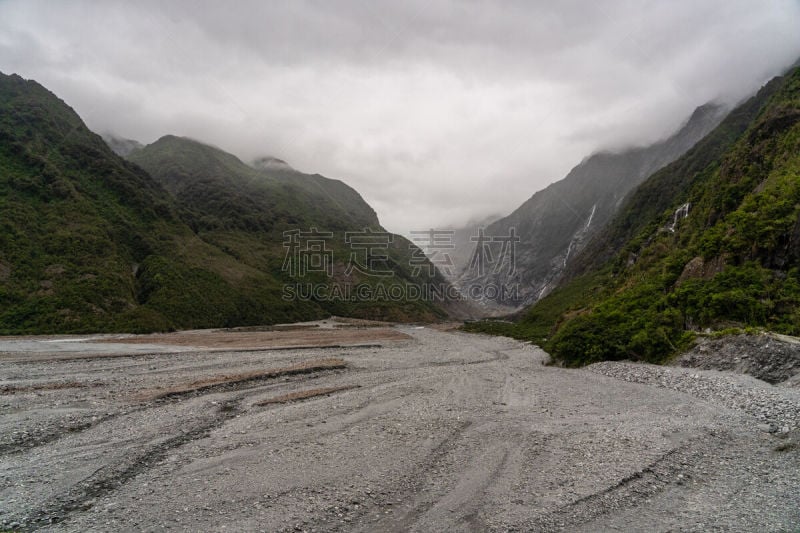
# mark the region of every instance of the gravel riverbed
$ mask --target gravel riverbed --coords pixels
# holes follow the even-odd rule
[[[586,367],[591,371],[618,379],[683,392],[693,397],[751,415],[755,426],[765,431],[787,433],[797,429],[800,424],[800,391],[775,387],[749,376],[716,371],[700,371],[689,369],[620,362],[601,362]]]
[[[313,346],[266,347],[219,337],[218,344],[237,348],[211,350],[181,341],[179,350],[141,344],[126,352],[121,338],[105,350],[94,345],[82,355],[80,342],[68,343],[69,357],[60,357],[57,347],[0,355],[0,527],[13,530],[84,531],[793,531],[800,529],[800,450],[798,446],[798,391],[726,372],[607,362],[576,370],[546,366],[547,354],[535,347],[508,339],[400,325],[351,345],[336,335]],[[210,332],[196,337],[235,336],[237,332]]]

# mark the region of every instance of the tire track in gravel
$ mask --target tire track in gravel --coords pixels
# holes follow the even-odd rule
[[[683,478],[677,477],[687,471],[687,466],[696,465],[703,457],[708,448],[702,445],[709,441],[697,439],[668,450],[659,457],[642,468],[631,473],[608,487],[570,502],[566,505],[525,524],[524,529],[534,531],[561,531],[577,527],[605,514],[636,506],[640,502],[646,500],[679,482],[683,483]]]
[[[462,472],[456,485],[446,494],[436,499],[432,505],[420,506],[409,526],[418,524],[426,519],[428,513],[439,515],[433,523],[449,522],[448,529],[457,530],[486,531],[487,527],[479,516],[484,504],[484,494],[487,489],[492,486],[505,470],[509,461],[511,450],[508,443],[500,449],[494,449],[486,450],[476,461],[468,463],[468,467]],[[420,529],[429,529],[424,524]],[[403,530],[407,529],[404,524]]]
[[[0,363],[27,364],[33,365],[45,363],[75,362],[83,363],[109,359],[150,357],[155,359],[168,357],[172,358],[184,355],[194,355],[198,353],[207,354],[219,354],[242,353],[297,351],[331,350],[374,349],[384,348],[384,345],[375,343],[361,344],[299,345],[252,348],[234,348],[206,349],[197,350],[187,349],[174,351],[123,353],[108,352],[91,354],[71,353],[25,353],[21,357],[17,352],[0,353]]]
[[[397,379],[397,369],[370,369],[349,365],[347,375],[377,376],[384,375],[394,377],[394,380],[368,385],[361,384],[357,393],[366,395],[370,398],[354,406],[341,410],[327,420],[327,428],[323,430],[315,429],[312,433],[316,438],[338,433],[344,433],[372,418],[397,410],[407,399],[410,395],[416,392],[423,393],[429,391],[421,385],[421,381],[435,380],[439,378],[431,376],[421,377],[417,376]],[[426,363],[402,369],[404,371],[425,369],[435,367],[450,367],[490,363],[505,360],[510,357],[503,350],[491,350],[494,357],[476,361],[450,361],[442,363]],[[397,389],[402,387],[410,387],[406,389],[390,391],[389,398],[385,397],[380,400],[373,399],[377,391]]]
[[[432,362],[424,365],[420,365],[414,368],[434,367],[453,366],[463,366],[490,363],[507,360],[509,359],[509,355],[503,350],[491,350],[489,351],[494,357],[471,361],[462,361],[456,360],[452,361]]]
[[[472,421],[464,421],[457,425],[410,471],[392,487],[384,487],[383,492],[392,493],[394,499],[412,502],[421,491],[422,487],[428,482],[428,473],[449,454],[455,443],[472,425]],[[413,523],[416,517],[424,512],[424,508],[415,505],[406,510],[401,512],[400,516],[389,515],[376,522],[365,523],[367,512],[366,508],[353,516],[353,521],[348,528],[357,531],[407,531],[409,525]],[[343,527],[338,523],[321,520],[308,525],[309,528],[327,531],[335,531]],[[358,521],[363,522],[359,527]]]
[[[193,441],[204,437],[240,413],[241,397],[226,402],[219,407],[213,415],[191,429],[169,438],[157,444],[149,446],[119,463],[100,467],[87,477],[72,486],[68,492],[50,499],[29,515],[28,520],[22,524],[21,531],[30,531],[56,523],[67,521],[72,513],[89,509],[93,500],[115,491],[139,475],[156,465],[172,451]]]
[[[150,407],[146,406],[130,409],[96,418],[96,415],[86,415],[89,420],[66,426],[60,426],[50,429],[46,429],[39,435],[32,436],[28,434],[0,443],[0,456],[25,452],[56,441],[66,436],[70,436],[90,429],[121,416],[133,414]],[[172,394],[167,397],[154,400],[159,402],[168,401],[178,401],[191,397],[196,397],[209,393],[245,390],[262,386],[264,383],[285,376],[266,376],[262,378],[249,379],[249,383],[225,383],[212,386],[202,390],[181,392]],[[466,361],[460,360],[426,363],[410,367],[408,370],[435,367],[445,367],[484,364],[506,360],[510,357],[502,350],[490,350],[493,357],[474,361]],[[353,368],[351,373],[368,374],[393,373],[392,369],[373,370]],[[315,349],[352,348],[375,348],[381,345],[357,345],[349,346],[315,347]],[[313,373],[315,377],[322,377],[336,370]],[[264,350],[227,350],[232,353],[262,351]],[[160,355],[175,355],[174,353],[166,354],[137,354],[133,357]],[[370,403],[367,402],[363,405],[356,407],[354,411],[364,410]],[[79,358],[71,358],[70,362],[84,360]],[[312,376],[306,375],[298,380],[308,379]],[[270,351],[283,350],[287,348],[274,348]],[[89,357],[85,360],[98,359],[95,357]]]
[[[586,371],[542,367],[542,353],[509,341],[414,330],[415,342],[374,351],[330,353],[348,361],[347,370],[263,382],[241,383],[142,405],[147,411],[122,418],[42,449],[39,453],[10,457],[5,496],[15,500],[3,516],[10,520],[25,517],[24,528],[72,531],[162,527],[190,531],[228,528],[233,530],[402,531],[571,531],[668,529],[713,529],[794,530],[797,522],[791,503],[797,489],[792,454],[774,450],[773,437],[739,424],[740,416],[725,407],[661,388],[631,385]],[[213,373],[200,356],[175,372],[176,361],[160,359],[157,379],[127,380],[123,392],[157,388],[172,379],[189,381]],[[359,384],[359,388],[334,397],[265,408],[253,404],[307,386],[320,388]],[[247,372],[260,365],[230,350],[220,360],[221,373]],[[119,392],[104,397],[110,412],[120,407]],[[323,354],[311,351],[276,357],[283,360]],[[35,400],[33,408],[42,407],[49,398]],[[69,401],[67,392],[53,398]]]
[[[170,393],[158,398],[146,401],[141,405],[122,410],[118,412],[101,416],[87,415],[87,421],[64,426],[54,424],[37,435],[26,434],[15,437],[7,441],[0,443],[0,457],[30,451],[42,446],[55,442],[62,438],[75,435],[93,428],[122,416],[127,416],[149,409],[155,405],[162,405],[168,402],[173,403],[214,393],[252,390],[279,379],[286,379],[292,382],[301,382],[310,379],[330,376],[345,367],[344,366],[323,370],[298,370],[270,375],[259,376],[231,382],[216,384],[193,390]]]
[[[433,482],[430,471],[443,463],[445,458],[456,448],[458,442],[472,426],[474,421],[463,421],[439,443],[431,452],[401,479],[383,488],[382,492],[392,494],[392,498],[405,503],[403,507],[395,507],[392,513],[376,522],[365,522],[368,512],[366,508],[352,515],[349,529],[360,521],[363,525],[354,527],[360,531],[406,531],[431,509],[440,504],[443,497],[434,499],[418,497],[422,488]],[[377,389],[395,389],[390,397],[377,401],[370,399],[340,414],[346,420],[332,426],[328,418],[326,431],[314,431],[315,437],[345,432],[371,419],[397,410],[414,393],[408,389],[396,390],[401,387],[415,386],[422,393],[430,391],[420,385],[420,381],[437,380],[438,376],[416,377],[380,383],[370,387],[364,387],[358,392],[371,394]],[[465,483],[474,487],[467,489],[463,484],[447,494],[460,501],[466,493],[476,497],[498,477],[507,463],[511,450],[504,449],[499,459],[495,458],[488,474],[477,476],[482,480],[476,484],[466,476]],[[463,360],[423,363],[402,370],[421,370],[431,368],[466,366],[493,363],[510,359],[507,350],[488,350],[492,357],[478,360]],[[459,526],[469,524],[472,529],[481,529],[478,513],[480,509],[472,498],[467,498],[458,505],[468,511],[460,513]],[[342,527],[340,523],[322,519],[303,526],[334,532]],[[397,369],[368,370],[355,368],[354,373],[396,375]]]
[[[0,457],[12,455],[30,451],[42,446],[55,442],[62,438],[75,435],[98,426],[103,423],[110,421],[118,417],[132,414],[150,408],[146,406],[127,410],[122,412],[105,415],[98,417],[94,415],[86,415],[87,421],[69,425],[60,425],[54,423],[48,427],[44,427],[33,435],[31,433],[11,439],[0,444]]]
[[[90,414],[84,417],[88,420],[64,426],[54,423],[50,428],[46,428],[34,435],[29,433],[0,443],[0,457],[29,451],[56,441],[66,436],[70,436],[90,429],[121,416],[133,414],[150,407],[145,405],[116,413],[99,416]],[[266,382],[286,376],[267,376],[260,378],[249,379],[249,383],[225,383],[212,386],[203,390],[175,393],[155,401],[177,401],[210,393],[252,389],[261,386]],[[508,359],[508,355],[499,350],[491,351],[494,357],[476,361],[452,361],[428,363],[414,366],[409,369],[437,366],[456,366],[488,363]],[[313,347],[313,350],[381,348],[380,344],[365,344],[361,345],[338,345]],[[268,349],[225,350],[225,353],[245,353],[265,351],[274,351],[301,350],[305,347],[279,347]],[[186,352],[152,353],[118,355],[114,353],[114,357],[130,357],[136,359],[143,357],[184,355]],[[373,370],[354,368],[349,372],[371,374],[390,373],[395,371],[387,369]],[[69,362],[83,362],[108,358],[92,356],[83,357],[70,357]],[[313,377],[323,377],[336,370],[313,373]],[[311,375],[304,375],[297,380],[309,379]],[[357,411],[366,408],[368,404],[353,409]],[[41,363],[41,360],[31,360],[30,363]],[[300,374],[311,374],[302,371]],[[140,364],[151,364],[150,362]]]

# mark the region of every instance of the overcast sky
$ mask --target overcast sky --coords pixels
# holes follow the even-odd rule
[[[400,233],[509,212],[537,190],[562,177],[585,156],[597,150],[651,143],[678,128],[696,106],[713,99],[739,101],[800,57],[800,0],[658,0],[458,2],[432,0],[392,1],[180,2],[0,1],[0,71],[35,79],[67,101],[96,132],[110,131],[148,144],[166,133],[185,135],[220,146],[247,161],[264,154],[283,158],[299,170],[340,178],[357,189],[378,213],[385,227]]]

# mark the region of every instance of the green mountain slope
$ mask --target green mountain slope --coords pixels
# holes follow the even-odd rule
[[[332,225],[343,214],[325,209],[319,214],[305,211],[311,200],[298,201],[292,185],[285,186],[281,196],[228,195],[218,199],[221,203],[207,212],[174,199],[165,187],[140,167],[117,156],[100,137],[89,131],[72,109],[36,82],[0,73],[0,334],[106,331],[146,331],[270,323],[315,318],[331,314],[419,319],[441,316],[443,312],[431,303],[404,300],[377,302],[319,302],[312,298],[289,300],[283,298],[281,229],[296,224]],[[347,222],[377,222],[367,204],[352,207]],[[328,194],[341,204],[358,193],[351,190]],[[311,177],[304,187],[329,188],[324,179]],[[263,176],[254,170],[251,181],[270,180],[280,183],[283,178]],[[398,270],[410,271],[402,262],[407,248],[396,252]],[[401,280],[419,279],[406,274]]]
[[[512,213],[494,222],[486,228],[486,234],[494,236],[509,235],[513,229],[520,238],[515,255],[515,268],[499,269],[481,273],[467,265],[458,281],[459,286],[467,289],[473,285],[516,287],[516,291],[498,291],[497,297],[485,302],[490,308],[498,306],[508,312],[533,304],[560,282],[564,272],[572,266],[574,260],[595,235],[602,231],[616,212],[625,197],[655,171],[676,160],[718,125],[728,110],[724,106],[707,104],[697,108],[681,128],[664,140],[649,145],[613,152],[600,152],[586,158],[562,179],[537,192]],[[492,251],[496,257],[500,252],[498,243]],[[470,251],[474,251],[476,243],[471,243]]]
[[[284,284],[328,286],[314,303],[329,313],[392,320],[440,319],[445,314],[439,306],[425,299],[385,297],[385,292],[403,289],[409,285],[422,287],[447,286],[447,282],[432,269],[422,253],[401,236],[389,234],[380,225],[375,213],[356,191],[340,181],[301,173],[288,168],[254,167],[245,164],[233,155],[211,146],[186,138],[167,136],[131,154],[129,159],[145,169],[172,194],[184,218],[204,241],[217,247],[249,266],[279,279]],[[301,276],[293,276],[286,271],[286,232],[291,230],[327,232],[324,247],[329,250],[330,272],[313,271]],[[389,276],[375,276],[370,272],[349,271],[348,266],[355,254],[361,263],[367,263],[366,252],[352,247],[346,240],[346,232],[361,232],[366,229],[377,234],[376,241],[382,241],[386,249],[376,249],[370,262],[371,270],[390,272]],[[330,294],[334,285],[347,293],[359,285],[365,288],[364,297],[352,299]],[[377,300],[371,295],[380,290]]]
[[[533,307],[515,324],[484,324],[475,328],[497,331],[534,340],[566,364],[575,365],[605,359],[634,359],[659,362],[686,346],[698,330],[734,327],[763,327],[789,334],[800,334],[800,133],[800,70],[796,69],[783,77],[773,80],[689,152],[648,179],[631,195],[607,229],[577,257],[569,281]]]
[[[196,237],[182,221],[174,204],[162,187],[140,168],[116,156],[99,137],[88,130],[74,111],[39,84],[14,76],[1,75],[0,88],[0,333],[35,333],[101,331],[140,331],[215,326],[305,317],[320,309],[315,306],[291,306],[279,299],[280,287],[276,280],[240,262]]]
[[[272,233],[281,232],[291,227],[316,225],[333,231],[360,229],[367,226],[378,227],[379,223],[375,213],[356,191],[340,181],[289,170],[256,169],[243,163],[233,155],[211,146],[186,138],[167,136],[131,154],[129,159],[148,171],[161,185],[171,193],[199,231],[228,230],[240,230]]]

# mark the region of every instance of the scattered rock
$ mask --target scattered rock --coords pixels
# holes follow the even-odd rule
[[[684,367],[732,371],[738,373],[747,374],[772,384],[782,383],[800,374],[800,343],[794,338],[769,334],[750,335],[741,334],[714,338],[700,338],[693,348],[676,359],[672,364]]]
[[[787,432],[800,426],[800,397],[795,390],[772,386],[743,376],[711,372],[701,374],[680,369],[647,364],[619,362],[601,362],[586,367],[591,371],[626,381],[653,385],[686,393],[701,399],[714,402],[729,408],[744,411],[758,420],[757,429],[771,433],[782,432],[784,427]]]

